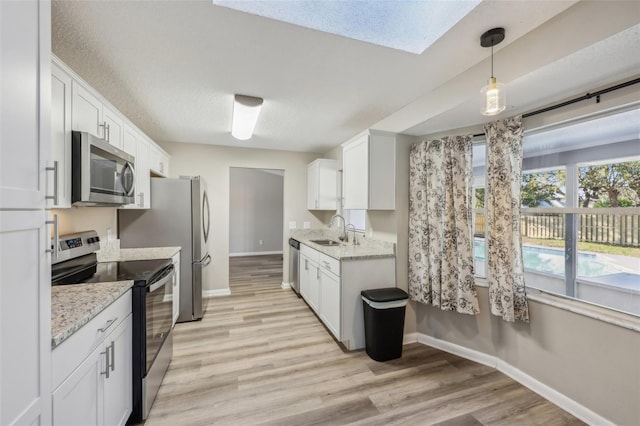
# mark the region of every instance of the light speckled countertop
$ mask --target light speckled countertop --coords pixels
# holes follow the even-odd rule
[[[116,240],[116,244],[115,244],[101,248],[101,250],[97,252],[97,258],[99,262],[126,261],[148,260],[155,259],[170,259],[181,250],[181,247],[161,247],[139,248],[119,248],[119,240]]]
[[[97,315],[131,288],[133,284],[132,280],[125,281],[53,286],[51,290],[51,307],[52,317],[51,321],[52,337],[52,349],[57,346]]]
[[[338,260],[365,259],[376,258],[395,257],[395,244],[393,243],[365,238],[361,234],[357,237],[361,245],[353,245],[351,241],[337,246],[323,246],[311,242],[311,240],[320,239],[330,239],[338,241],[337,234],[335,231],[322,229],[311,229],[307,230],[296,230],[291,232],[290,236],[304,244],[318,251]],[[352,233],[349,231],[350,239]]]

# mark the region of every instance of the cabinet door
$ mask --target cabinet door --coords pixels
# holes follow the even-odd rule
[[[0,208],[9,209],[38,209],[44,207],[45,185],[45,167],[49,166],[50,151],[50,60],[50,15],[50,2],[30,2],[0,1],[0,38],[2,45],[0,52],[0,91],[2,102],[0,112]]]
[[[344,209],[368,209],[369,162],[369,150],[368,135],[360,140],[345,147],[343,151],[343,187]]]
[[[80,365],[53,393],[53,425],[68,426],[101,425],[104,411],[103,400],[102,374],[107,370],[104,348],[100,346],[93,351]]]
[[[137,151],[136,153],[137,140],[139,136],[135,129],[134,129],[126,124],[124,125],[123,144],[122,149],[127,153],[136,157]]]
[[[111,145],[123,150],[124,126],[124,121],[119,115],[105,106],[103,106],[103,122],[105,126],[105,138]]]
[[[47,194],[54,194],[56,190],[54,186],[57,182],[57,205],[54,200],[49,200],[48,207],[67,208],[71,207],[71,94],[72,78],[64,71],[54,63],[51,70],[51,96],[52,160],[55,164],[53,173],[58,175],[48,179]]]
[[[341,285],[339,277],[320,268],[320,309],[321,307],[320,316],[323,321],[337,339],[341,340],[341,324],[340,320],[341,308]]]
[[[132,317],[130,314],[104,341],[103,351],[109,351],[109,376],[103,375],[104,385],[104,425],[124,425],[132,412]]]
[[[319,312],[320,292],[320,271],[318,265],[314,262],[309,261],[309,276],[308,297],[307,301],[312,308],[315,312]]]
[[[45,224],[46,212],[42,211],[0,211],[0,369],[0,424],[50,424],[51,343],[50,306],[51,291],[50,280],[50,257],[45,251],[49,245],[49,233]],[[5,3],[1,1],[3,14]]]
[[[173,321],[173,325],[175,325],[179,315],[180,311],[180,252],[173,256],[173,263],[175,271],[173,287]]]
[[[300,284],[299,282],[300,288],[300,295],[306,300],[308,300],[309,294],[309,260],[305,255],[300,254],[299,261],[299,274]]]
[[[159,157],[159,172],[166,177],[170,176],[169,175],[169,157],[161,151]]]
[[[318,178],[317,197],[318,201],[317,208],[324,210],[337,210],[337,190],[336,182],[337,172],[333,161],[331,162],[321,163],[318,172]]]
[[[150,144],[147,140],[141,137],[137,140],[136,161],[136,192],[138,195],[138,208],[146,209],[150,208],[150,170],[149,166]]]
[[[105,138],[103,118],[103,107],[101,101],[76,81],[72,83],[72,130],[87,132],[101,138]]]
[[[307,209],[314,210],[318,208],[319,171],[319,163],[316,162],[308,165],[307,174]]]

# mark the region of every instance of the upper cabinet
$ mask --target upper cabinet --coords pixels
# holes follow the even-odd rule
[[[151,170],[154,175],[168,177],[169,155],[141,132],[122,114],[105,100],[61,61],[54,57],[52,61],[51,77],[52,165],[47,168],[52,174],[48,189],[48,207],[63,208],[71,207],[71,155],[71,130],[87,132],[105,140],[116,147],[135,157],[136,185],[135,202],[125,208],[150,208],[150,182]]]
[[[150,147],[150,169],[153,174],[164,177],[168,177],[169,161],[169,157],[167,153],[155,144]]]
[[[51,68],[51,119],[52,141],[53,179],[48,179],[48,193],[54,195],[49,200],[48,207],[57,208],[66,208],[71,207],[71,106],[72,77],[54,62]]]
[[[343,145],[343,185],[344,209],[391,210],[395,210],[395,190],[396,144],[394,135],[380,132],[368,131]]]
[[[310,210],[337,210],[337,161],[329,159],[318,159],[307,165],[307,208]]]

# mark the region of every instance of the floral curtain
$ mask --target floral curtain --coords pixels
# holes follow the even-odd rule
[[[474,282],[474,269],[472,227],[472,135],[450,137],[422,142],[413,146],[410,153],[409,242],[409,294],[413,300],[466,314],[478,314],[478,302]]]
[[[520,196],[522,161],[523,126],[521,116],[485,124],[485,131],[487,142],[487,180],[486,184],[487,200],[487,229],[486,236],[487,258],[487,279],[489,286],[489,300],[492,313],[510,322],[517,320],[528,322],[529,318],[525,289],[520,226]]]

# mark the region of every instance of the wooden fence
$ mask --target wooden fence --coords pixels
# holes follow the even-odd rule
[[[640,215],[600,214],[578,214],[578,240],[581,241],[626,246],[640,247]],[[521,234],[526,237],[546,239],[564,239],[565,223],[565,214],[545,214],[543,215],[525,215],[521,217]],[[484,214],[476,214],[474,235],[483,237],[486,227]]]

